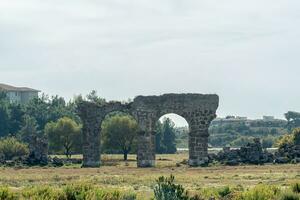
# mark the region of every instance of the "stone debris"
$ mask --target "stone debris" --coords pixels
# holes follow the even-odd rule
[[[239,149],[230,149],[230,147],[224,147],[223,150],[216,155],[210,155],[211,162],[214,160],[218,161],[224,164],[231,165],[239,165],[240,163],[251,164],[261,164],[271,162],[273,162],[274,158],[274,155],[270,153],[265,150],[263,150],[260,140],[256,137],[253,142],[248,144],[244,146]]]

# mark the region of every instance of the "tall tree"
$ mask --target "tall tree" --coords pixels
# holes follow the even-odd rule
[[[290,130],[294,129],[292,128],[300,127],[300,114],[299,112],[289,111],[288,112],[284,114],[286,119],[287,119],[288,123],[287,128]]]
[[[81,135],[81,128],[76,122],[71,119],[67,117],[63,117],[56,122],[49,122],[45,127],[45,132],[48,136],[49,142],[49,148],[51,152],[51,150],[54,152],[59,152],[63,151],[67,158],[70,158],[73,152],[75,152],[79,145],[80,147],[82,142]]]
[[[23,108],[20,104],[14,104],[14,103],[9,105],[9,133],[14,136],[16,136],[19,131],[21,130],[23,121],[24,113],[25,115]]]
[[[175,131],[176,133],[174,126],[175,126],[174,122],[170,119],[168,118],[164,118],[161,124],[158,125],[158,128],[156,138],[156,147],[157,153],[167,153],[171,154],[176,152],[176,147],[175,138],[176,140]]]
[[[107,118],[102,124],[103,146],[103,148],[109,151],[117,153],[122,151],[125,162],[127,159],[128,155],[131,151],[138,131],[138,124],[131,116],[118,114]]]
[[[0,91],[0,137],[7,136],[9,132],[9,112],[8,107],[9,103],[7,99],[6,93],[2,91]]]
[[[28,115],[24,115],[23,120],[23,125],[19,133],[21,140],[28,143],[32,135],[33,136],[34,136],[42,134],[42,132],[37,130],[39,129],[38,128],[36,120],[32,117]]]

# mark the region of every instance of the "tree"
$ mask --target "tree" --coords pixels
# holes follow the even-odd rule
[[[51,121],[50,118],[50,112],[49,108],[50,108],[48,101],[49,103],[49,98],[48,96],[43,94],[41,97],[38,97],[31,100],[25,107],[25,113],[30,116],[37,120],[36,121],[39,129],[39,130],[43,130],[46,124]]]
[[[22,127],[23,119],[24,113],[25,115],[23,108],[20,104],[9,104],[9,133],[14,136],[16,136],[18,132],[19,132]]]
[[[102,124],[103,147],[105,149],[115,153],[122,152],[124,157],[124,161],[126,161],[128,155],[131,151],[138,131],[138,125],[137,123],[131,116],[125,115],[116,114],[104,120]]]
[[[77,151],[75,150],[79,147],[77,146],[81,146],[81,128],[76,122],[71,119],[67,117],[63,117],[56,122],[50,122],[46,124],[45,129],[45,133],[47,134],[49,141],[49,148],[51,152],[51,150],[54,152],[59,152],[63,151],[67,158],[70,158],[72,154],[72,151]]]
[[[88,101],[89,101],[102,105],[100,104],[104,104],[106,101],[105,99],[100,97],[97,95],[97,91],[93,90],[86,96],[86,97]]]
[[[156,148],[158,151],[158,153],[166,153],[171,154],[176,152],[175,134],[175,130],[174,126],[175,126],[174,122],[170,119],[168,118],[164,118],[161,124],[158,123],[158,128],[156,136]]]
[[[287,145],[300,145],[300,128],[296,128],[292,130],[290,134],[286,134],[278,138],[278,139],[274,145],[276,147],[282,148],[283,147]]]
[[[23,126],[20,131],[19,134],[21,138],[22,141],[29,143],[30,141],[31,136],[36,135],[37,135],[41,134],[41,130],[39,133],[36,120],[32,117],[28,115],[25,115],[23,119]]]
[[[2,137],[8,135],[9,131],[9,112],[8,107],[9,103],[6,97],[6,93],[2,91],[0,91],[0,137]]]
[[[299,112],[289,111],[288,112],[284,114],[286,119],[287,119],[288,123],[287,126],[289,130],[293,130],[292,129],[300,126],[300,114]]]
[[[293,137],[293,143],[296,145],[300,145],[300,128],[297,128],[293,129],[292,133]]]

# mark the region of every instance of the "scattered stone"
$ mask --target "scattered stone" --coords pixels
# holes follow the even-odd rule
[[[252,143],[249,143],[239,149],[230,149],[230,147],[225,147],[224,146],[223,151],[219,152],[215,157],[214,155],[214,159],[222,163],[229,165],[239,165],[240,163],[253,164],[262,164],[268,162],[272,162],[273,160],[273,155],[262,149],[261,141],[257,138],[255,138]]]
[[[51,163],[55,166],[59,167],[64,165],[63,160],[55,156],[54,159],[53,157]]]

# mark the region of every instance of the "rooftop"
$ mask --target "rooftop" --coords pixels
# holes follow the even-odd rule
[[[23,92],[40,92],[40,90],[38,90],[26,87],[17,87],[5,84],[0,83],[0,90],[8,91]]]

